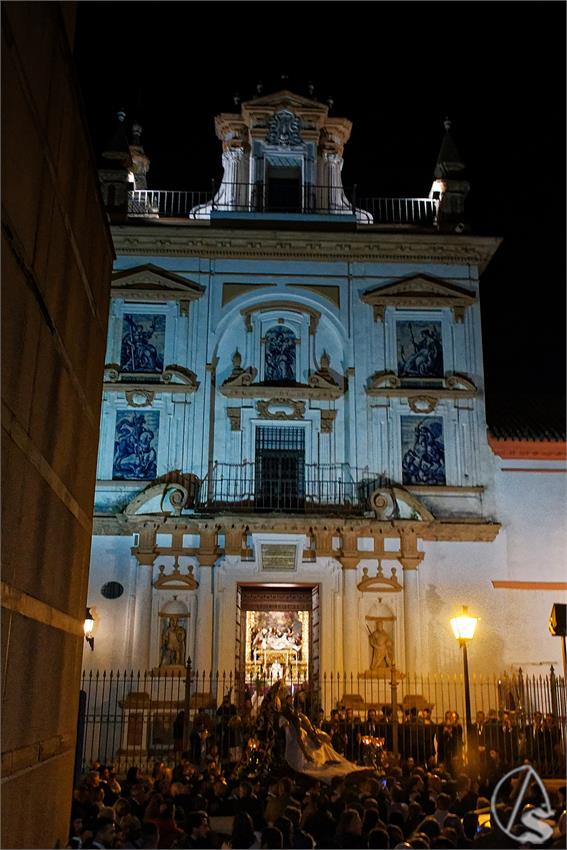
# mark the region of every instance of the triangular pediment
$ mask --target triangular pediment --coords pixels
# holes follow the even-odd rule
[[[117,272],[112,277],[112,295],[136,296],[140,299],[146,297],[154,299],[158,296],[167,297],[177,300],[196,300],[204,293],[204,288],[199,284],[152,264],[143,265]]]
[[[296,94],[288,90],[283,90],[247,101],[242,104],[244,109],[269,108],[309,109],[325,114],[328,110],[327,106],[313,99]]]
[[[409,277],[384,286],[376,287],[361,294],[362,301],[373,306],[375,320],[383,320],[385,307],[428,309],[432,308],[447,307],[453,310],[457,321],[463,321],[464,309],[476,301],[476,295],[471,292],[446,281],[432,276],[420,274]]]

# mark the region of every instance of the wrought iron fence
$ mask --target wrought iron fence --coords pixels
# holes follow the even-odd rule
[[[352,760],[365,764],[377,762],[386,751],[424,764],[430,759],[448,762],[457,771],[463,760],[480,770],[502,770],[529,759],[542,775],[563,775],[566,737],[566,712],[565,682],[551,670],[547,676],[474,676],[470,684],[473,723],[469,729],[464,722],[464,688],[462,676],[434,675],[404,676],[393,669],[390,680],[334,673],[319,675],[316,680],[290,675],[285,678],[286,689],[293,695],[296,706],[331,735],[334,746]],[[220,761],[235,761],[253,732],[260,706],[275,679],[193,671],[188,664],[186,671],[86,672],[82,675],[83,713],[80,719],[82,771],[95,761],[114,764],[119,771],[136,764],[147,770],[156,759],[174,764],[187,752],[191,761],[202,764],[216,746]],[[474,725],[477,712],[485,713],[479,724]]]
[[[301,474],[279,474],[274,478],[254,462],[245,462],[241,464],[215,463],[210,473],[201,481],[195,503],[196,510],[203,511],[282,512],[360,514],[369,509],[369,497],[373,491],[388,484],[388,480],[383,476],[345,464],[301,464]]]
[[[137,190],[129,192],[128,215],[132,218],[174,218],[209,219],[212,212],[256,213],[260,214],[273,213],[350,215],[362,224],[404,224],[430,227],[436,224],[438,201],[430,198],[381,198],[373,197],[357,199],[356,187],[346,190],[339,186],[298,185],[297,192],[284,195],[270,190],[270,183],[222,183],[218,190],[213,185],[209,191]]]

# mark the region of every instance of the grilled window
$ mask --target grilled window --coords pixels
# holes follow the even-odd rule
[[[282,511],[303,508],[305,501],[305,442],[304,429],[293,427],[280,428],[274,427],[263,427],[256,430],[256,484],[255,501],[257,509],[269,511]]]

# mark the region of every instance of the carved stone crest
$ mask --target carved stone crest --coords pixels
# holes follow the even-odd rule
[[[289,146],[302,145],[302,140],[300,136],[301,120],[293,112],[284,109],[274,114],[270,122],[266,139],[267,143],[273,145]]]
[[[305,402],[282,397],[283,398],[274,398],[267,400],[259,400],[255,403],[257,412],[262,419],[281,420],[292,420],[303,419],[305,414]]]

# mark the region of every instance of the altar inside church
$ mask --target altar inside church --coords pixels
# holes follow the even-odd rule
[[[300,681],[308,677],[310,644],[309,639],[309,611],[260,611],[248,610],[246,614],[245,633],[245,670],[246,680],[262,679],[275,680],[279,678]]]

